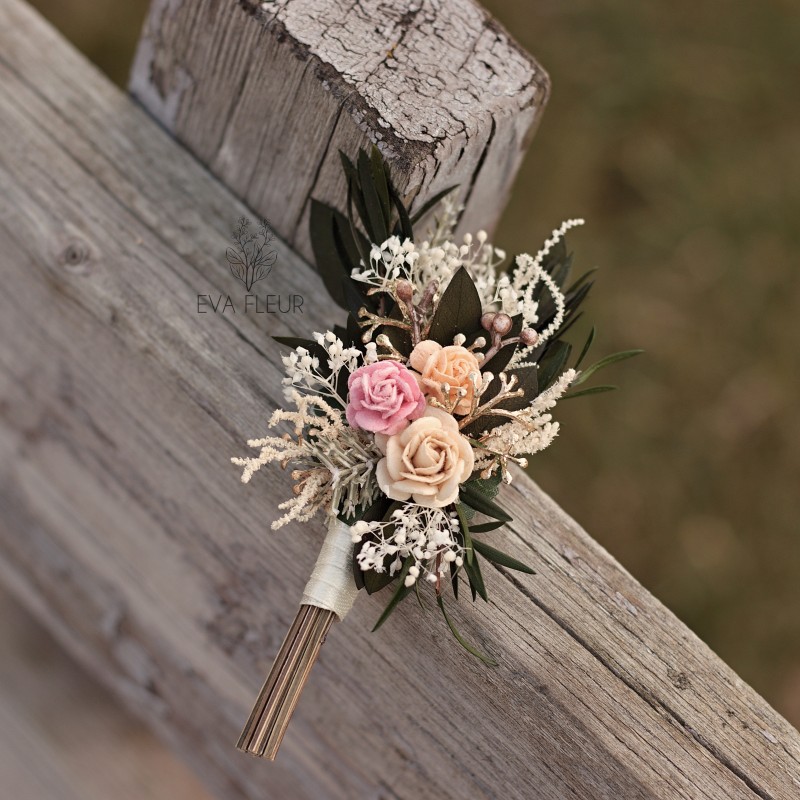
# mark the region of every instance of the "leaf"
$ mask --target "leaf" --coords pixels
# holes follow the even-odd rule
[[[476,594],[481,596],[484,601],[488,602],[488,596],[483,579],[478,559],[474,559],[472,563],[464,562],[463,567],[468,577],[474,601]]]
[[[564,285],[569,277],[573,260],[572,254],[570,254],[561,261],[550,270],[553,279],[559,288],[563,290]]]
[[[353,268],[358,267],[361,257],[359,246],[354,237],[357,233],[360,237],[360,232],[352,230],[349,220],[333,208],[334,232],[334,241],[342,265],[349,276]]]
[[[404,204],[392,185],[389,183],[389,189],[392,200],[397,210],[399,219],[398,225],[401,238],[413,240],[413,227],[406,208]]]
[[[459,519],[461,529],[464,540],[464,544],[467,564],[471,564],[474,559],[474,553],[471,541],[469,524],[467,520],[464,506],[458,502],[455,506]]]
[[[437,193],[423,204],[411,217],[411,223],[415,225],[435,206],[446,196],[456,189],[458,185],[454,185]]]
[[[465,267],[460,267],[451,280],[440,299],[430,327],[428,338],[446,346],[451,345],[455,336],[460,333],[467,335],[479,328],[482,311],[480,296]]]
[[[578,358],[574,366],[575,369],[577,370],[584,359],[586,355],[587,355],[595,337],[596,328],[593,326],[590,332]]]
[[[462,485],[460,492],[460,498],[461,502],[471,507],[476,511],[492,518],[506,522],[511,521],[511,517],[491,500],[485,495],[478,490],[470,487],[470,483],[466,483]]]
[[[557,338],[561,338],[583,315],[583,311],[579,311],[576,313],[572,314],[566,319],[564,323],[555,334]]]
[[[345,282],[350,282],[350,277],[340,259],[340,255],[335,238],[334,229],[334,210],[312,198],[310,216],[310,230],[312,247],[316,267],[328,292],[335,303],[343,308],[347,308],[344,291]]]
[[[377,192],[382,208],[384,219],[388,222],[391,214],[390,197],[390,185],[388,171],[379,149],[373,144],[370,154],[371,170],[373,182]]]
[[[502,566],[529,574],[535,574],[534,570],[518,560],[507,554],[479,540],[473,540],[473,544],[476,551],[492,562]]]
[[[348,196],[348,205],[355,204],[360,220],[364,221],[367,217],[366,208],[364,207],[357,170],[354,164],[344,152],[340,150],[339,153],[343,168],[348,180],[348,190],[353,189],[352,196]]]
[[[356,245],[359,251],[360,260],[366,265],[370,265],[370,248],[369,243],[357,227],[353,215],[353,207],[356,197],[360,197],[357,186],[357,178],[352,176],[348,183],[347,206],[348,216],[347,216],[352,238]],[[359,207],[358,209],[362,219],[364,218],[365,212],[362,214]]]
[[[362,220],[367,228],[370,241],[376,244],[381,244],[389,238],[387,221],[384,216],[381,199],[374,181],[370,159],[365,150],[360,150],[358,160],[358,172],[361,192],[366,213],[366,218]]]
[[[393,326],[381,326],[378,330],[379,333],[384,334],[388,337],[391,344],[396,350],[402,353],[408,354],[412,351],[411,336],[409,331]],[[394,305],[391,311],[387,316],[392,319],[402,320],[403,316],[398,306]]]
[[[376,572],[372,569],[365,572],[362,570],[364,587],[369,595],[373,594],[383,589],[395,580],[397,576],[389,574],[388,570],[381,573]]]
[[[589,270],[582,275],[568,288],[566,293],[569,294],[573,293],[583,285],[588,279],[592,275],[599,269],[595,267]]]
[[[412,591],[413,587],[406,587],[404,581],[413,562],[413,557],[409,556],[405,561],[402,569],[398,577],[399,583],[397,589],[374,626],[372,630],[374,632],[382,626],[401,601]]]
[[[455,627],[445,609],[443,599],[440,594],[437,598],[437,602],[441,610],[445,620],[452,634],[463,648],[473,655],[477,657],[488,666],[497,666],[498,664],[495,660],[490,657],[485,655],[463,638],[463,637]]]
[[[574,382],[573,385],[578,385],[586,381],[589,377],[600,369],[623,360],[636,356],[644,352],[642,349],[635,349],[633,350],[623,351],[604,357],[581,373]]]
[[[354,314],[349,312],[347,320],[346,336],[343,340],[349,346],[355,347],[363,351],[366,349],[362,337],[362,331]]]
[[[617,390],[618,386],[608,385],[598,385],[600,386],[591,387],[564,395],[561,399],[563,400],[576,398],[578,397],[602,393]]]
[[[506,522],[499,520],[492,521],[471,526],[470,533],[484,533],[492,531],[504,526]]]
[[[361,292],[359,284],[355,281],[347,279],[343,284],[346,307],[350,315],[357,317],[360,310],[364,307],[368,308],[372,305],[367,297]]]
[[[496,471],[493,475],[487,478],[479,478],[468,481],[470,488],[475,488],[491,499],[495,497],[499,492],[499,488],[502,482],[502,477],[500,473]]]
[[[458,601],[459,587],[458,568],[454,562],[450,562],[450,571],[451,581],[454,598]]]
[[[561,373],[568,359],[572,349],[570,344],[562,341],[556,341],[546,350],[546,356],[539,362],[539,382],[538,387],[540,392],[546,390]]]

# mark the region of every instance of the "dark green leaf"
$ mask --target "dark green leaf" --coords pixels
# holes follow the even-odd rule
[[[477,657],[488,666],[497,666],[497,662],[490,657],[485,655],[467,641],[462,636],[455,627],[445,609],[443,599],[440,594],[437,598],[437,602],[441,610],[445,620],[452,634],[463,648],[473,655]]]
[[[373,594],[383,589],[395,580],[397,576],[391,576],[387,570],[381,573],[376,572],[372,570],[365,571],[367,572],[362,571],[363,575],[363,582],[368,594]]]
[[[372,168],[370,159],[366,152],[362,150],[359,154],[358,161],[358,172],[362,196],[367,218],[362,220],[367,228],[367,232],[372,243],[380,244],[389,238],[387,221],[383,213],[382,203],[372,174]]]
[[[640,354],[645,351],[639,349],[635,349],[612,354],[603,358],[582,372],[574,382],[573,385],[578,385],[584,382],[593,374],[599,370],[614,363],[633,357]]]
[[[439,302],[430,327],[428,337],[444,346],[452,345],[453,339],[459,332],[468,335],[479,328],[482,310],[480,297],[473,281],[464,267],[460,267],[450,281]]]
[[[461,502],[471,507],[476,511],[497,520],[506,522],[511,521],[511,517],[484,494],[478,490],[470,486],[470,483],[465,483],[460,490],[460,498]]]
[[[488,595],[484,583],[480,566],[479,561],[476,557],[472,563],[464,562],[463,568],[467,575],[470,585],[474,602],[477,593],[483,600],[488,602]]]
[[[471,541],[469,524],[466,517],[465,508],[462,504],[458,503],[455,506],[457,512],[464,541],[465,554],[467,563],[471,564],[474,559],[474,553]]]
[[[600,385],[598,386],[591,387],[567,394],[562,397],[562,400],[577,398],[578,397],[596,394],[617,390],[618,387],[611,385]]]
[[[572,349],[570,344],[562,341],[556,341],[547,351],[545,357],[539,362],[538,387],[540,392],[546,390],[561,373],[568,359]]]
[[[369,308],[372,305],[370,301],[361,291],[361,285],[355,281],[348,279],[344,281],[343,285],[346,307],[350,315],[357,317],[361,309],[365,307]]]
[[[597,271],[596,267],[589,270],[578,278],[567,290],[567,294],[572,294],[584,284],[588,279],[592,275]]]
[[[359,182],[358,171],[353,163],[341,149],[339,152],[345,174],[347,178],[349,190],[352,186],[352,195],[348,199],[348,204],[354,204],[362,222],[367,219],[366,209],[364,205]]]
[[[354,313],[349,313],[347,319],[346,338],[345,340],[348,346],[353,346],[363,351],[366,350],[362,338],[362,330]]]
[[[593,326],[590,332],[578,358],[575,364],[575,369],[578,369],[580,365],[588,353],[591,346],[595,337],[595,327]]]
[[[361,255],[358,245],[354,238],[354,234],[352,230],[348,219],[337,210],[333,209],[333,220],[334,240],[341,263],[345,270],[349,275],[353,268],[358,267]]]
[[[359,206],[355,201],[360,195],[357,188],[357,182],[355,176],[348,181],[347,207],[348,215],[348,222],[350,226],[352,240],[356,243],[359,253],[360,260],[366,265],[370,265],[370,248],[369,243],[357,227],[353,215],[353,205]],[[359,209],[362,219],[365,218]]]
[[[458,600],[459,590],[459,583],[460,581],[458,573],[459,569],[454,562],[450,562],[449,567],[453,594],[455,599]]]
[[[505,525],[505,521],[498,520],[471,526],[470,533],[486,533],[497,529]]]
[[[342,263],[334,232],[335,214],[334,210],[312,198],[310,216],[310,227],[311,243],[316,267],[328,292],[336,304],[347,309],[344,291],[345,282],[350,282],[350,277],[345,267]]]
[[[419,581],[414,583],[414,587],[416,598],[420,607],[423,611],[427,611],[427,608],[423,602],[419,587]]]
[[[500,485],[502,481],[502,477],[499,471],[495,471],[489,478],[474,478],[468,481],[468,485],[469,489],[473,489],[481,493],[492,500],[498,493]]]
[[[384,161],[378,148],[373,145],[370,152],[371,170],[372,177],[381,205],[384,218],[388,224],[391,215],[389,179]]]
[[[397,209],[399,221],[398,223],[399,229],[399,234],[402,239],[409,239],[413,240],[413,227],[406,208],[404,204],[392,185],[390,183],[389,188],[392,201]]]
[[[473,544],[476,551],[492,562],[502,566],[529,574],[535,574],[534,570],[511,556],[479,540],[473,540]]]
[[[569,315],[569,317],[565,318],[565,321],[555,334],[556,338],[561,338],[583,315],[582,310]]]
[[[405,561],[402,569],[398,577],[398,584],[397,589],[373,628],[373,632],[377,630],[382,626],[402,600],[413,590],[413,587],[407,587],[404,582],[410,568],[414,560],[410,555]]]

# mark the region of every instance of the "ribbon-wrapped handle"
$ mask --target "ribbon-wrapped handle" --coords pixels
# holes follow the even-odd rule
[[[352,543],[349,527],[334,518],[331,522],[311,576],[304,590],[300,608],[282,644],[237,744],[239,750],[274,761],[294,710],[329,629],[336,618],[343,619],[350,609],[358,592],[352,573]]]

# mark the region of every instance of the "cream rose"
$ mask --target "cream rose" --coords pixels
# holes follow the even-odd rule
[[[455,405],[452,413],[461,414],[469,414],[474,394],[474,385],[470,375],[480,374],[480,367],[476,356],[470,351],[462,346],[454,345],[444,347],[432,340],[425,340],[418,343],[409,357],[409,366],[419,374],[418,381],[423,393],[440,401],[452,403],[456,401],[460,389],[466,392]],[[449,397],[446,399],[441,386],[446,383],[450,386]]]
[[[375,442],[385,455],[377,465],[376,476],[379,487],[389,498],[401,501],[412,499],[417,505],[439,508],[454,502],[458,497],[459,485],[469,477],[473,469],[474,457],[470,443],[459,431],[458,425],[453,416],[440,409],[429,406],[422,417],[414,421],[398,435],[375,434]]]

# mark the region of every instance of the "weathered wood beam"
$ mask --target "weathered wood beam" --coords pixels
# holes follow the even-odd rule
[[[75,655],[181,752],[208,785],[226,799],[276,797],[303,800],[370,798],[623,798],[791,799],[800,791],[800,735],[522,473],[505,497],[516,522],[497,534],[499,546],[536,567],[537,575],[521,577],[499,569],[486,576],[491,603],[462,604],[454,613],[460,627],[501,662],[493,671],[464,655],[434,614],[409,604],[376,634],[368,633],[386,598],[360,597],[352,613],[329,637],[275,765],[245,758],[232,745],[290,619],[323,535],[321,523],[269,533],[276,502],[290,491],[288,475],[243,486],[229,461],[281,400],[279,353],[267,334],[298,333],[329,326],[333,312],[313,271],[282,244],[268,292],[304,295],[303,315],[197,314],[196,294],[229,294],[240,303],[243,292],[223,261],[231,223],[247,209],[148,117],[65,43],[20,0],[6,0],[0,7],[0,256],[4,279],[0,305],[0,577]]]
[[[130,80],[130,91],[171,132],[251,207],[268,218],[287,243],[308,257],[307,221],[310,196],[341,206],[346,195],[338,151],[353,155],[368,142],[376,142],[391,165],[396,185],[403,192],[419,189],[418,203],[440,190],[458,183],[465,205],[464,230],[494,226],[549,92],[549,79],[541,67],[473,0],[428,0],[412,3],[395,0],[293,0],[260,3],[251,0],[153,0]]]
[[[109,694],[99,690],[93,678],[80,668],[30,615],[4,592],[0,591],[0,770],[3,797],[7,800],[180,800],[210,800],[210,796],[184,766]]]

